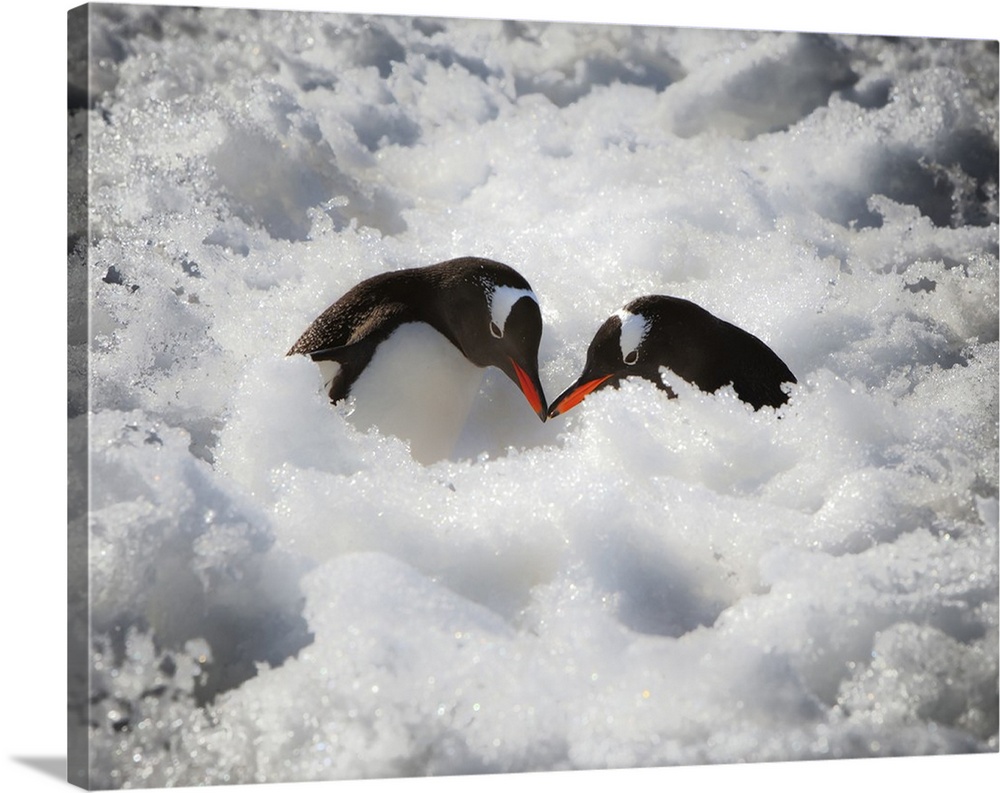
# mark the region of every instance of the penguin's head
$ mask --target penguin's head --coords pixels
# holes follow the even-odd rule
[[[566,412],[578,404],[591,392],[610,385],[615,386],[625,377],[640,376],[660,383],[659,363],[646,354],[645,344],[650,334],[652,321],[641,313],[633,313],[626,308],[615,313],[604,322],[596,333],[588,348],[585,366],[579,378],[554,400],[549,410],[550,418]]]
[[[489,284],[485,287],[486,309],[469,313],[464,335],[463,352],[470,361],[481,367],[492,366],[500,369],[517,385],[536,414],[544,422],[548,416],[547,402],[539,379],[538,353],[542,331],[542,319],[537,298],[530,287]]]

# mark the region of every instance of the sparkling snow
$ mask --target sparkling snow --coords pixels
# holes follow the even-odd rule
[[[997,751],[998,485],[997,46],[981,42],[262,12],[118,7],[94,15],[94,106],[71,117],[76,129],[90,128],[90,259],[72,258],[74,273],[86,272],[90,322],[70,325],[70,365],[91,364],[91,390],[71,393],[71,423],[90,422],[91,510],[71,525],[90,528],[93,784],[112,787],[411,776]],[[578,376],[592,332],[615,310],[642,293],[686,297],[765,340],[798,376],[788,406],[755,412],[727,388],[710,395],[676,382],[677,401],[641,381],[594,393],[568,414],[542,424],[502,372],[486,372],[454,458],[424,465],[391,433],[360,429],[326,401],[316,364],[283,354],[320,311],[362,277],[464,255],[488,256],[515,266],[531,283],[542,309],[541,379],[550,400]]]

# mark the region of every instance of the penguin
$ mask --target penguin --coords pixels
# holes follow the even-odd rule
[[[427,463],[448,455],[472,406],[485,367],[497,367],[515,384],[543,423],[548,417],[547,403],[539,377],[538,352],[543,327],[538,299],[525,277],[506,264],[480,257],[461,257],[431,265],[382,273],[358,283],[320,314],[288,351],[287,355],[306,355],[319,365],[328,397],[334,405],[352,397],[348,415],[363,430],[373,426],[410,441],[413,456]]]
[[[660,370],[663,366],[707,393],[732,383],[737,396],[758,410],[765,405],[776,407],[786,403],[789,399],[781,384],[798,382],[788,366],[763,342],[751,333],[715,316],[695,303],[673,296],[649,295],[634,299],[606,320],[597,331],[588,348],[585,366],[579,378],[553,401],[549,410],[549,418],[565,413],[597,389],[611,385],[616,387],[624,377],[637,376],[652,381],[672,399],[677,395],[661,378]]]

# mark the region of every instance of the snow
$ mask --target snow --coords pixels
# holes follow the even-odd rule
[[[997,47],[983,42],[313,14],[115,7],[94,17],[96,106],[71,117],[71,129],[90,128],[90,258],[71,257],[70,267],[87,274],[89,325],[71,326],[70,362],[91,364],[90,392],[71,391],[71,429],[89,426],[90,512],[70,524],[90,527],[92,783],[109,788],[997,752]],[[515,266],[532,284],[542,311],[541,378],[550,399],[578,376],[592,332],[616,309],[642,293],[683,296],[764,339],[797,375],[788,406],[754,412],[729,388],[710,395],[671,380],[677,401],[638,380],[592,394],[570,413],[541,424],[503,373],[487,370],[452,458],[428,464],[390,432],[366,429],[327,402],[316,365],[283,353],[320,311],[363,277],[463,255],[488,256]]]

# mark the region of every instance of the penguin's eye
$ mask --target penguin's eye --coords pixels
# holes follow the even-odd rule
[[[635,364],[638,360],[638,350],[633,350],[623,357],[624,363],[630,366]]]
[[[493,336],[498,339],[503,338],[503,333],[502,329],[498,326],[496,322],[490,321],[490,331]]]

